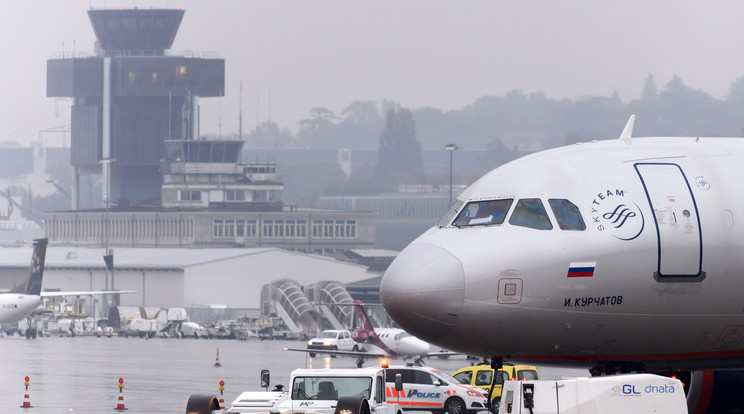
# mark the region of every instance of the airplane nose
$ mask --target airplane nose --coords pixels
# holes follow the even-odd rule
[[[455,327],[463,307],[465,282],[462,263],[454,256],[443,248],[429,243],[419,242],[410,245],[399,254],[386,271],[382,279],[380,287],[381,300],[389,316],[404,329],[415,336],[430,342],[434,339],[441,339]]]

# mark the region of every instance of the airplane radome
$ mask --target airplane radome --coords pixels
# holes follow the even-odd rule
[[[578,144],[536,153],[505,164],[482,177],[460,195],[439,223],[407,246],[388,268],[381,283],[381,299],[389,315],[406,331],[434,345],[475,356],[540,363],[570,364],[592,368],[592,374],[640,371],[678,375],[690,389],[691,407],[726,407],[730,400],[744,408],[741,392],[726,395],[726,385],[744,383],[744,370],[744,361],[744,138],[672,137],[631,138],[632,118],[620,139]]]

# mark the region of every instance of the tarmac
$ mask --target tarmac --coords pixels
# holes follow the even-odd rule
[[[248,341],[195,339],[63,337],[44,337],[31,340],[16,336],[0,338],[0,412],[20,412],[26,396],[25,377],[29,376],[28,399],[33,411],[39,413],[94,413],[111,412],[123,403],[129,413],[183,413],[190,395],[195,393],[219,395],[219,382],[225,381],[224,400],[228,406],[243,390],[260,390],[260,370],[268,368],[271,372],[271,385],[279,384],[288,385],[290,373],[295,368],[352,368],[356,367],[354,358],[309,357],[306,353],[283,351],[285,347],[304,348],[305,341]],[[460,355],[447,359],[431,358],[426,364],[451,373],[474,362]],[[566,376],[588,376],[587,370],[547,367],[540,369],[541,379],[556,379]],[[378,362],[370,359],[364,366],[373,366]],[[392,360],[391,364],[406,363],[401,360]],[[123,386],[120,393],[119,382],[121,377]],[[220,367],[215,367],[219,357]]]

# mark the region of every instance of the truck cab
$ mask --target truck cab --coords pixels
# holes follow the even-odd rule
[[[247,391],[242,393],[232,402],[231,407],[223,412],[231,414],[239,414],[243,413],[262,414],[296,412],[300,411],[306,414],[333,414],[338,409],[351,414],[373,413],[378,414],[402,414],[400,408],[387,402],[385,385],[385,371],[379,367],[374,368],[348,369],[297,369],[291,372],[289,391],[279,387],[272,391]],[[214,396],[192,395],[187,406],[186,413],[207,414],[214,412]],[[262,372],[262,384],[268,387],[269,377],[268,372],[265,379]]]

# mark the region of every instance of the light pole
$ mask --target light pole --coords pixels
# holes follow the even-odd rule
[[[449,203],[448,208],[452,203],[452,188],[453,182],[452,184],[453,170],[453,152],[460,148],[455,144],[450,143],[445,146],[445,150],[449,151]]]
[[[102,165],[102,172],[104,176],[105,186],[103,193],[105,204],[104,229],[104,260],[106,265],[105,270],[105,290],[109,290],[109,270],[111,270],[111,291],[114,287],[113,258],[112,252],[109,249],[109,212],[111,192],[110,188],[111,182],[111,164],[117,160],[113,158],[105,158],[99,161]],[[105,300],[106,308],[108,308],[109,301],[108,296]],[[106,313],[108,309],[105,309]]]

